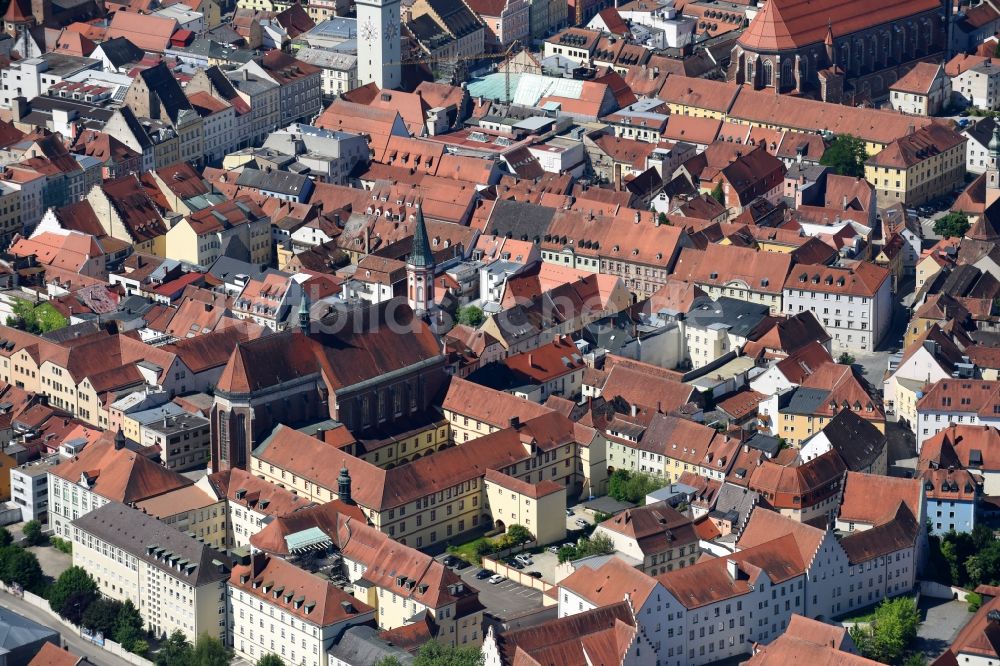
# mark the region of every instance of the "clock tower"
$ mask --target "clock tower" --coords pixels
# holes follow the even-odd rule
[[[382,89],[398,89],[401,83],[400,49],[400,0],[356,0],[358,55],[358,74],[359,86],[374,82]]]

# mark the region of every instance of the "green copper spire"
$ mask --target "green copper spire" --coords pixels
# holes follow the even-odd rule
[[[418,267],[428,267],[434,265],[434,260],[430,248],[423,216],[421,206],[417,206],[416,208],[412,250],[408,263],[413,266]]]

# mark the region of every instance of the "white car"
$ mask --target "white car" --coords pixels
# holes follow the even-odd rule
[[[533,560],[530,554],[520,554],[515,556],[515,560],[526,566],[533,564]]]
[[[499,574],[495,574],[488,579],[488,583],[493,584],[497,584],[503,582],[507,578]]]

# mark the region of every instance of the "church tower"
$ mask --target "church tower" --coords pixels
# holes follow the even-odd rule
[[[987,147],[988,151],[986,177],[985,196],[985,206],[987,209],[996,201],[1000,198],[1000,119],[993,119],[994,125],[992,136]]]
[[[430,249],[424,220],[421,207],[416,207],[412,249],[406,265],[408,304],[418,316],[422,317],[429,313],[434,301],[434,259]]]
[[[365,85],[373,82],[381,89],[398,89],[401,84],[400,0],[356,0],[356,22],[358,34],[358,77],[359,85]]]

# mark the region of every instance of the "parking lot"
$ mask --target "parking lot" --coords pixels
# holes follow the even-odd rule
[[[485,578],[481,580],[476,578],[479,567],[471,566],[460,572],[463,582],[479,592],[479,600],[491,614],[501,620],[506,620],[542,607],[542,592],[507,580],[497,584],[489,584]]]

